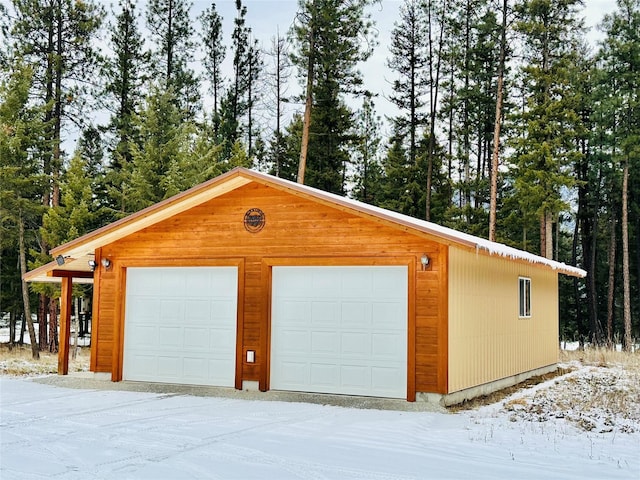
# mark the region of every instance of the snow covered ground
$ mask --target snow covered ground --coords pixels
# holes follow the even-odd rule
[[[71,389],[42,384],[23,377],[0,376],[0,479],[15,479],[365,479],[597,479],[640,479],[640,400],[637,387],[638,375],[617,367],[577,366],[575,371],[518,392],[498,403],[459,413],[441,413],[369,410],[309,404],[107,390]],[[604,389],[618,389],[624,404],[612,405],[596,396]],[[606,398],[617,398],[617,391]]]

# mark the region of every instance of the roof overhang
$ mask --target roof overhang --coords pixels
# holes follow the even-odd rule
[[[362,217],[432,239],[439,242],[475,250],[479,253],[499,256],[548,268],[570,276],[581,277],[587,276],[585,270],[548,259],[511,247],[467,234],[429,222],[414,218],[269,175],[239,167],[172,197],[87,234],[72,241],[52,249],[51,253],[54,257],[61,256],[65,258],[65,264],[60,266],[53,262],[28,273],[24,277],[26,281],[59,281],[65,271],[78,272],[77,281],[83,281],[82,275],[92,272],[87,261],[94,259],[95,250],[252,182],[258,183],[337,208],[341,209]]]
[[[59,265],[57,261],[53,261],[26,273],[23,278],[27,282],[59,283],[64,278],[72,278],[73,283],[92,284],[94,275],[89,263],[93,256],[86,256],[78,259],[66,258],[64,265]]]

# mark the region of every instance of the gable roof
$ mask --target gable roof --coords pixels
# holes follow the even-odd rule
[[[582,277],[586,276],[586,271],[511,247],[467,234],[429,222],[391,211],[266,174],[238,167],[226,173],[140,211],[52,249],[50,253],[55,257],[62,256],[66,260],[64,265],[60,266],[55,261],[25,274],[25,281],[56,281],[55,275],[64,275],[64,271],[89,272],[88,260],[92,259],[96,249],[104,246],[254,181],[255,182],[313,200],[361,216],[417,234],[423,235],[444,243],[462,246],[485,254],[498,256],[546,267],[571,276]]]

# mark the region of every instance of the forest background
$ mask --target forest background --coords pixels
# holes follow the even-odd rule
[[[0,4],[0,310],[13,328],[30,329],[33,348],[57,350],[58,291],[51,285],[25,286],[20,274],[51,260],[47,250],[238,166],[252,168],[520,248],[588,270],[586,279],[560,278],[560,339],[632,348],[640,327],[640,0],[609,1],[606,14],[577,0],[405,0],[401,2],[362,0],[308,0],[273,2],[190,2],[186,0],[121,1],[115,6],[89,0],[3,0]],[[592,23],[601,16],[595,35],[583,25],[586,14]],[[30,321],[32,309],[40,325],[37,340]],[[87,296],[86,287],[73,287],[77,298]],[[248,21],[254,8],[259,29]]]

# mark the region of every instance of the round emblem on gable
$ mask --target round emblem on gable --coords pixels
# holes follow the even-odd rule
[[[251,233],[256,233],[262,230],[265,224],[265,215],[263,211],[257,208],[252,208],[247,211],[244,216],[244,226],[247,231]]]

